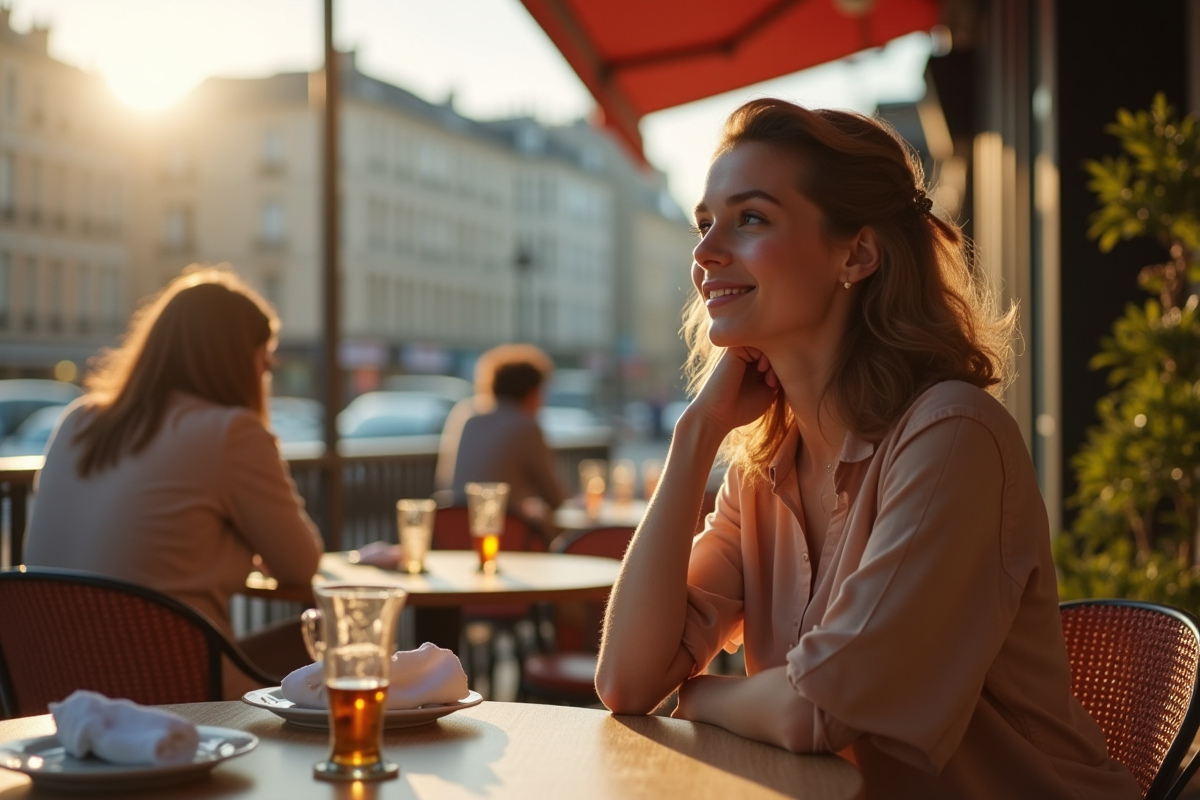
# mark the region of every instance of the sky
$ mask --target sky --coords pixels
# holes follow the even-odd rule
[[[319,0],[0,0],[11,9],[13,28],[24,33],[32,24],[49,25],[51,57],[103,76],[119,98],[142,108],[163,107],[208,76],[253,77],[318,68],[323,58],[323,3]],[[357,51],[359,70],[409,90],[433,102],[444,102],[452,92],[457,111],[482,120],[526,113],[552,125],[588,116],[595,104],[583,85],[518,0],[335,0],[335,46]],[[640,125],[648,161],[667,173],[670,192],[683,209],[690,209],[700,196],[711,151],[724,117],[746,99],[774,95],[815,107],[836,107],[871,112],[877,102],[915,100],[924,93],[922,71],[931,46],[925,34],[912,34],[875,51],[647,116]]]

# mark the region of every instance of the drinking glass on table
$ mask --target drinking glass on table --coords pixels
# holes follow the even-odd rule
[[[613,462],[611,473],[611,479],[614,502],[619,506],[626,507],[632,502],[635,493],[636,471],[634,462],[629,459],[619,459]]]
[[[401,569],[411,574],[425,573],[424,560],[431,543],[433,523],[436,510],[436,502],[431,499],[401,499],[396,503],[399,535],[402,552]]]
[[[504,482],[469,483],[465,485],[468,507],[469,524],[475,549],[480,560],[480,572],[494,574],[497,570],[496,558],[500,547],[500,539],[505,526],[507,502],[510,486]]]
[[[587,517],[592,520],[598,520],[606,491],[607,462],[602,459],[584,459],[579,462],[580,487],[584,497],[584,503]]]
[[[302,630],[309,654],[322,663],[329,708],[330,752],[327,759],[314,765],[314,777],[327,780],[379,780],[397,777],[400,768],[385,759],[382,752],[382,734],[390,671],[390,656],[394,649],[397,623],[406,598],[405,590],[392,587],[333,584],[317,584],[312,588],[318,609],[307,609],[302,616]]]

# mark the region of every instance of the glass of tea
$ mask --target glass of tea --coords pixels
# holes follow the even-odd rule
[[[583,495],[584,507],[589,520],[597,520],[600,516],[607,488],[606,481],[608,470],[608,463],[602,459],[583,459],[578,464],[581,491]]]
[[[402,499],[397,502],[397,517],[402,556],[399,568],[411,574],[425,573],[424,560],[431,543],[433,523],[436,511],[436,502],[431,499]]]
[[[318,608],[304,611],[302,629],[310,655],[322,663],[329,708],[330,752],[326,760],[314,765],[314,777],[327,780],[366,781],[393,778],[399,775],[399,766],[385,759],[382,750],[382,737],[390,670],[390,656],[394,649],[398,619],[406,598],[405,590],[392,587],[337,584],[314,584],[313,591]]]
[[[502,482],[492,483],[467,483],[464,488],[467,498],[470,529],[475,549],[480,561],[480,572],[494,574],[497,570],[496,558],[500,548],[500,538],[504,530],[509,489],[509,484]]]

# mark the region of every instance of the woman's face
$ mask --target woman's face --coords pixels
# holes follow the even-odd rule
[[[773,145],[747,141],[718,157],[710,168],[703,198],[696,208],[695,220],[701,239],[694,251],[693,281],[704,300],[711,320],[710,340],[720,347],[747,346],[770,351],[772,343],[796,343],[841,323],[836,309],[846,304],[834,301],[847,278],[843,272],[850,247],[828,241],[823,232],[821,211],[797,190],[801,159]]]

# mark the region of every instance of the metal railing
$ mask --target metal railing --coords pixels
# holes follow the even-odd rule
[[[397,541],[395,501],[403,497],[429,497],[433,492],[438,443],[437,436],[347,441],[342,443],[342,472],[345,489],[345,512],[340,539],[341,549],[353,549],[373,540]],[[0,569],[22,564],[26,526],[35,501],[34,479],[43,462],[42,456],[0,458]],[[286,445],[282,448],[298,490],[308,510],[328,542],[340,540],[324,525],[325,511],[321,506],[323,465],[322,445]],[[578,461],[587,458],[609,458],[610,442],[605,438],[580,438],[551,442],[562,483],[573,491],[578,484]]]

